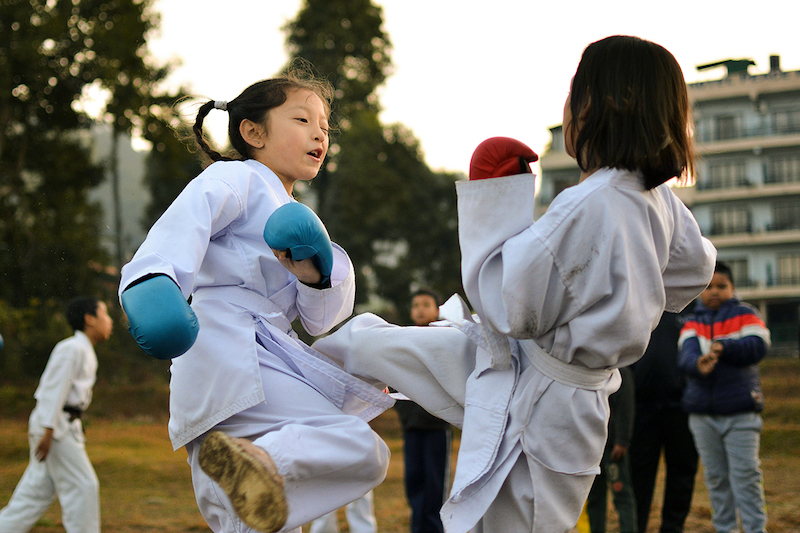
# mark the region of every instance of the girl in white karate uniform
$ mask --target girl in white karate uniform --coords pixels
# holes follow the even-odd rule
[[[690,212],[663,182],[693,173],[689,101],[682,73],[673,56],[659,45],[633,37],[613,36],[589,45],[584,52],[565,105],[563,128],[567,153],[577,159],[582,172],[579,184],[560,193],[539,220],[533,222],[534,178],[526,164],[537,156],[520,142],[504,138],[488,139],[474,153],[468,181],[457,183],[463,285],[477,319],[457,296],[441,306],[442,328],[400,328],[371,315],[359,315],[335,333],[315,343],[313,347],[340,361],[344,368],[390,385],[433,413],[463,428],[453,489],[441,512],[447,533],[568,532],[575,526],[599,466],[606,438],[609,395],[620,386],[618,367],[630,365],[642,355],[663,310],[678,312],[704,289],[712,275],[717,251],[702,235]]]
[[[361,497],[384,479],[390,452],[366,422],[394,403],[385,393],[354,378],[299,341],[290,323],[297,317],[312,336],[321,334],[352,314],[355,288],[353,266],[344,250],[333,244],[329,279],[325,280],[316,256],[298,261],[283,251],[272,251],[265,242],[265,223],[278,208],[294,203],[292,193],[294,182],[311,180],[318,173],[327,152],[331,88],[328,84],[294,74],[256,83],[231,102],[209,101],[200,108],[194,129],[200,146],[215,162],[192,180],[153,227],[132,260],[123,269],[119,292],[135,337],[145,350],[158,357],[174,357],[191,345],[187,352],[172,360],[169,433],[175,449],[186,446],[196,498],[201,512],[214,532],[299,531],[301,525]],[[211,149],[203,137],[202,120],[213,109],[225,110],[230,114],[229,140],[241,158],[229,159]],[[174,352],[159,350],[189,330],[187,345]],[[153,329],[142,326],[155,313]]]

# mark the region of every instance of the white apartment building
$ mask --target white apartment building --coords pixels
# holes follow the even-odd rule
[[[719,67],[724,77],[716,80],[689,84],[689,93],[695,119],[695,143],[698,165],[695,186],[674,189],[676,193],[693,212],[703,232],[718,247],[719,259],[731,265],[739,297],[759,308],[766,320],[773,336],[773,353],[797,353],[800,322],[800,71],[781,71],[779,56],[770,56],[770,72],[750,75],[749,70],[754,64],[751,60],[729,60],[698,67],[702,69]],[[578,181],[579,171],[576,164],[564,151],[561,125],[551,128],[552,143],[540,160],[542,177],[535,215],[541,214],[556,194]]]

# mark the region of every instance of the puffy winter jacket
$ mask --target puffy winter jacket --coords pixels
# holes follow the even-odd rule
[[[756,309],[735,297],[722,303],[717,311],[712,310],[698,301],[693,314],[689,317],[681,331],[679,342],[679,368],[687,375],[687,384],[683,394],[682,405],[687,412],[720,415],[751,411],[760,412],[763,408],[763,400],[758,363],[766,354],[770,344],[770,334]],[[697,369],[697,358],[709,351],[711,344],[716,341],[722,342],[724,349],[714,369],[708,376],[702,376]]]

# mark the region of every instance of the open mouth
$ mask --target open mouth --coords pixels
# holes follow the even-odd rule
[[[320,149],[316,149],[309,152],[308,153],[308,154],[317,159],[320,159],[322,154],[322,150]]]

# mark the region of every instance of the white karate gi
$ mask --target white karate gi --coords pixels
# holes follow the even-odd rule
[[[448,533],[481,532],[567,533],[574,527],[599,466],[606,438],[608,395],[619,387],[618,367],[630,365],[640,357],[663,310],[680,311],[704,289],[712,275],[717,252],[701,234],[692,214],[665,185],[645,192],[638,174],[616,169],[601,169],[583,182],[562,192],[540,219],[533,224],[534,178],[533,174],[457,183],[463,283],[468,297],[482,323],[475,324],[460,299],[450,299],[441,310],[453,327],[399,328],[370,315],[358,316],[332,335],[315,343],[314,348],[341,362],[347,370],[388,383],[437,416],[463,427],[454,487],[440,514]]]
[[[85,410],[91,401],[98,363],[92,343],[82,331],[76,331],[74,336],[61,341],[53,349],[34,395],[37,403],[29,419],[29,433],[30,455],[29,463],[8,504],[0,513],[0,533],[23,533],[30,530],[58,496],[62,511],[63,524],[67,533],[91,533],[100,531],[99,490],[98,480],[85,449],[85,441],[80,417],[70,422],[70,415],[63,410],[66,405]],[[53,440],[45,461],[41,462],[34,456],[36,448],[47,428],[53,428]]]
[[[353,268],[344,250],[335,245],[331,289],[317,290],[300,283],[280,264],[262,238],[265,223],[274,210],[292,200],[276,175],[260,162],[249,160],[213,163],[186,187],[153,227],[130,263],[123,268],[120,293],[133,281],[149,273],[164,273],[177,282],[200,322],[198,338],[190,350],[172,361],[169,433],[175,450],[186,445],[199,508],[214,531],[243,531],[224,494],[199,468],[196,457],[205,434],[216,427],[235,437],[246,437],[270,453],[285,481],[289,515],[285,530],[290,530],[358,498],[381,482],[388,466],[388,448],[366,422],[394,404],[382,391],[350,376],[298,340],[290,324],[297,316],[311,336],[322,334],[352,313],[355,292]]]

